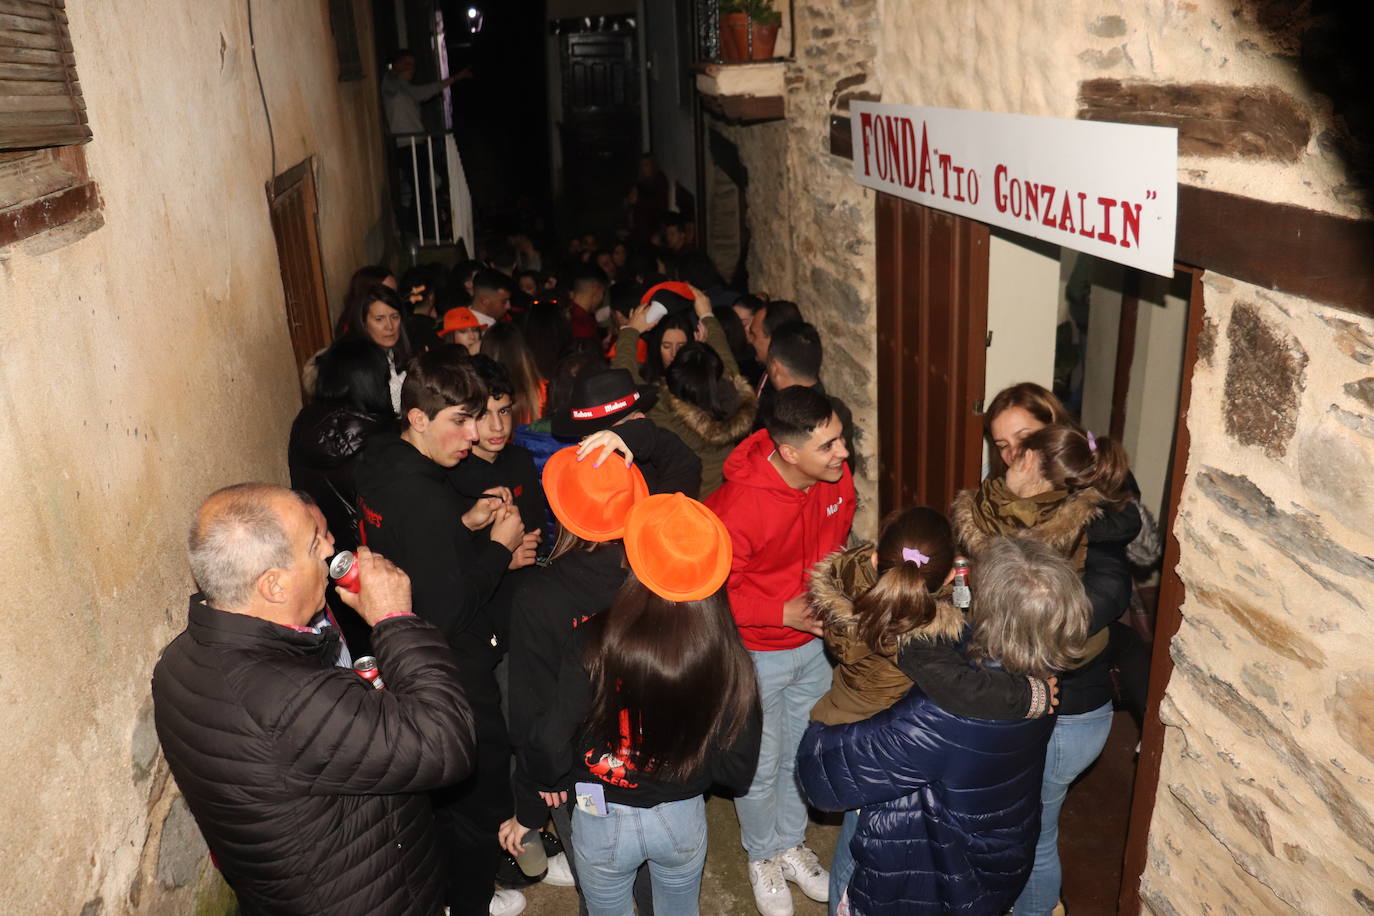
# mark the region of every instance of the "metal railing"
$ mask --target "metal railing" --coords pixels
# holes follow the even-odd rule
[[[472,200],[464,169],[452,132],[441,132],[392,135],[397,155],[397,194],[398,228],[407,235],[413,231],[418,245],[422,247],[465,244],[468,251],[474,250]]]

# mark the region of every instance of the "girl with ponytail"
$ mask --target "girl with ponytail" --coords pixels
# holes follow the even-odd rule
[[[963,549],[975,554],[987,540],[998,535],[1029,536],[1046,544],[1070,561],[1081,574],[1084,568],[1088,541],[1087,528],[1108,510],[1116,510],[1128,503],[1133,495],[1128,488],[1129,463],[1119,443],[1066,424],[1053,424],[1026,434],[1008,457],[1005,475],[986,479],[977,490],[964,490],[956,496],[951,511],[956,536]]]
[[[910,689],[913,682],[896,667],[895,656],[912,640],[958,642],[964,623],[962,614],[950,604],[948,586],[953,577],[954,541],[949,521],[933,509],[919,507],[897,512],[884,521],[878,541],[837,553],[817,566],[812,575],[811,600],[825,622],[825,642],[836,662],[831,689],[813,708],[811,719],[830,725],[859,721],[891,705]]]

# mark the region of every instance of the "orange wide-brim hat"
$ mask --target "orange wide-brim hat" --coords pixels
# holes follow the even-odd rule
[[[624,536],[627,560],[639,581],[659,596],[677,602],[695,601],[711,596],[724,584],[730,573],[733,554],[730,535],[721,520],[705,505],[680,493],[651,495],[630,509]]]
[[[556,518],[571,533],[586,540],[600,542],[623,537],[627,517],[633,506],[650,495],[645,481],[637,466],[626,467],[623,459],[615,455],[610,456],[598,467],[593,465],[600,450],[590,453],[584,461],[577,461],[578,446],[570,446],[557,452],[548,459],[543,472],[543,486],[546,498]]]

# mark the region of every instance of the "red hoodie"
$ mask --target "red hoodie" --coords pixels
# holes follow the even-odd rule
[[[810,570],[817,562],[845,545],[855,511],[855,489],[847,465],[839,483],[818,482],[805,492],[789,486],[768,460],[775,447],[766,430],[759,430],[744,440],[728,457],[724,466],[725,483],[705,501],[721,519],[732,536],[733,562],[726,589],[744,646],[753,651],[776,651],[801,647],[815,637],[782,624],[783,604],[808,589]]]

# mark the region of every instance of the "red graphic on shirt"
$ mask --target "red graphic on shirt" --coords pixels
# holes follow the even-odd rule
[[[523,485],[517,485],[514,489],[513,494],[514,498],[520,498],[523,494]]]
[[[383,519],[382,515],[371,509],[362,498],[358,498],[358,504],[366,524],[376,528],[381,528]]]
[[[622,709],[619,716],[620,722],[621,741],[615,752],[602,754],[594,764],[595,749],[587,751],[583,758],[590,772],[604,782],[618,787],[630,789],[637,788],[637,783],[629,781],[629,776],[637,771],[630,759],[631,753],[629,719],[629,709]]]

